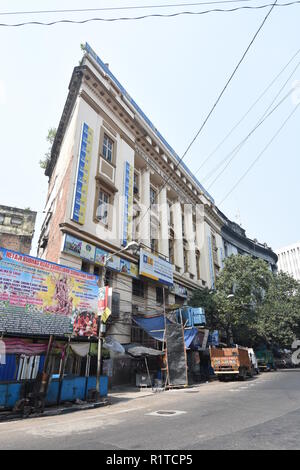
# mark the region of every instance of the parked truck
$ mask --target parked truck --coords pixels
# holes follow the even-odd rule
[[[258,366],[260,371],[268,371],[275,370],[277,369],[275,363],[274,356],[272,352],[266,349],[262,350],[260,350],[256,351],[256,355],[258,362]]]
[[[210,349],[211,360],[211,364],[214,371],[220,381],[231,380],[237,378],[244,380],[248,377],[252,377],[254,372],[249,356],[248,349],[240,346],[229,348],[222,348],[218,347]]]

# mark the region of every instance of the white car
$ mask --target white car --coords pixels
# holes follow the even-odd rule
[[[248,349],[248,353],[252,366],[253,370],[257,373],[255,374],[259,374],[259,370],[258,363],[256,356],[253,349],[251,348],[246,348]]]

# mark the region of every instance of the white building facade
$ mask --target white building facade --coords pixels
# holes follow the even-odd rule
[[[40,235],[38,255],[48,260],[99,275],[103,267],[104,257],[108,254],[116,253],[133,240],[139,242],[140,248],[139,253],[124,252],[109,262],[106,281],[113,289],[114,295],[113,308],[114,320],[110,331],[122,344],[132,342],[132,315],[139,313],[150,315],[162,311],[165,305],[184,304],[195,289],[201,287],[214,288],[217,274],[223,266],[224,248],[221,233],[223,221],[216,208],[213,199],[184,164],[179,164],[179,158],[173,150],[107,67],[87,44],[86,51],[79,67],[75,68],[70,82],[68,95],[45,174],[49,177],[49,188],[45,209],[46,215]]]
[[[300,281],[300,242],[288,246],[280,249],[276,252],[278,256],[278,267],[279,271],[282,271],[293,276],[296,280]]]

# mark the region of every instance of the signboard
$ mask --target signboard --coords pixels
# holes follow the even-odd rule
[[[110,254],[104,250],[100,249],[101,248],[96,248],[95,264],[96,263],[104,267],[106,259]],[[120,258],[116,256],[113,256],[106,264],[108,268],[116,271],[120,271]]]
[[[95,246],[92,245],[76,238],[70,235],[66,235],[65,240],[64,249],[63,251],[65,252],[93,262],[95,261],[95,254],[96,250]]]
[[[170,263],[150,253],[140,249],[140,266],[139,271],[140,275],[144,276],[164,284],[171,286],[173,285],[173,265]]]
[[[102,287],[99,289],[98,304],[98,315],[101,316],[101,320],[104,324],[105,323],[111,314],[112,302],[112,288],[111,288],[107,286],[106,287]]]
[[[188,297],[188,293],[187,288],[176,283],[174,283],[174,285],[170,288],[170,292],[176,295],[181,297],[186,298]]]
[[[120,271],[121,273],[130,275],[132,277],[138,278],[139,276],[139,272],[138,265],[135,264],[123,259],[120,259]]]
[[[81,137],[79,154],[78,158],[77,179],[75,188],[74,201],[73,212],[72,219],[82,225],[84,225],[85,221],[87,203],[88,195],[88,189],[90,170],[92,154],[93,138],[93,130],[85,123],[83,123]]]
[[[74,334],[81,336],[92,336],[95,332],[95,328],[97,317],[98,285],[98,277],[60,265],[19,253],[0,248],[0,331],[14,333],[53,335],[63,335],[67,333],[72,333],[74,325]]]
[[[110,253],[100,248],[98,248],[66,233],[65,238],[63,251],[74,256],[82,258],[92,262],[101,266],[104,266],[105,258],[110,255]],[[126,260],[122,259],[117,256],[113,256],[113,258],[109,260],[107,264],[107,268],[125,274],[138,278],[139,274],[138,265]]]
[[[127,161],[125,164],[125,170],[124,193],[124,220],[123,241],[123,245],[125,246],[132,241],[133,237],[133,196],[134,174],[134,169],[132,165]]]

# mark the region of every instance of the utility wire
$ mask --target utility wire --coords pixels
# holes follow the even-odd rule
[[[20,27],[30,25],[48,26],[52,26],[58,24],[82,24],[99,21],[102,22],[133,21],[142,20],[148,18],[173,18],[185,15],[195,16],[203,15],[211,13],[228,13],[235,12],[241,10],[255,10],[264,9],[270,7],[274,8],[274,6],[283,7],[299,4],[300,0],[281,4],[274,3],[257,6],[246,6],[238,7],[230,9],[212,9],[198,12],[190,11],[184,11],[175,13],[165,14],[150,14],[141,16],[133,17],[127,17],[105,18],[98,17],[94,18],[90,18],[83,20],[75,20],[63,19],[50,22],[45,22],[35,21],[25,22],[13,24],[4,23],[0,23],[0,27]]]
[[[253,37],[242,56],[238,63],[234,69],[211,109],[194,137],[179,160],[173,171],[174,174],[183,161],[188,152],[204,128],[217,106],[229,85],[233,79],[238,70],[246,56],[256,39],[262,29],[277,3],[277,0],[275,0],[267,14],[264,18],[258,29],[255,33]],[[158,192],[157,196],[158,196],[171,179],[173,175],[170,175],[161,187]],[[142,221],[151,208],[151,205],[150,205],[139,222],[140,225]]]
[[[232,188],[225,196],[219,204],[220,205],[229,197],[242,181],[249,173],[251,170],[260,159],[281,132],[287,123],[298,109],[300,105],[300,102],[292,111],[284,122],[276,132],[271,139],[258,156],[247,169]]]
[[[185,3],[171,4],[149,5],[145,5],[117,7],[90,8],[76,9],[37,10],[31,11],[22,11],[4,12],[0,12],[0,16],[17,15],[35,14],[64,13],[76,13],[102,11],[112,11],[133,10],[155,8],[174,8],[206,5],[221,4],[234,3],[251,2],[256,0],[219,0],[221,1],[203,2]]]
[[[280,102],[269,112],[268,112],[288,82],[300,65],[300,61],[292,72],[271,103],[258,122],[248,135],[223,159],[217,167],[214,168],[216,172],[228,159],[231,155],[231,157],[227,163],[214,179],[209,186],[208,189],[212,187],[225,171],[237,155],[242,148],[253,134],[273,113],[291,94],[294,90],[290,90]]]
[[[246,112],[240,119],[223,139],[205,159],[193,175],[197,175],[203,167],[210,159],[221,147],[228,139],[249,114],[256,105],[265,95],[277,80],[288,67],[295,57],[300,53],[300,48],[292,57],[284,67],[276,76],[270,83]],[[216,170],[214,169],[203,178],[200,180],[203,182],[212,176],[210,174]]]

